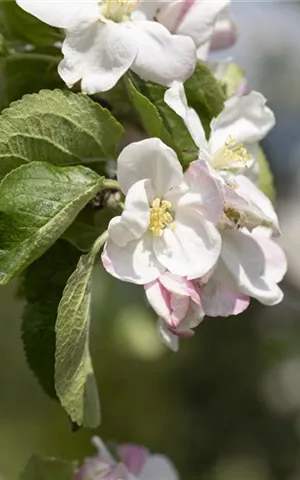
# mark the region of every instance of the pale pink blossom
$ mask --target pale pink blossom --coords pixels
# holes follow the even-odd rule
[[[188,279],[165,272],[159,278],[145,286],[145,290],[148,301],[158,316],[158,327],[160,335],[164,342],[173,350],[177,350],[178,346],[178,337],[190,337],[194,334],[193,329],[203,320],[204,314],[201,301],[199,288],[196,283]]]
[[[159,480],[179,480],[178,474],[170,461],[164,455],[156,454],[152,454],[145,448],[141,446],[133,444],[127,444],[119,445],[116,449],[116,453],[118,457],[118,462],[108,450],[100,438],[94,437],[92,441],[98,452],[96,456],[86,459],[83,465],[74,475],[73,480]]]

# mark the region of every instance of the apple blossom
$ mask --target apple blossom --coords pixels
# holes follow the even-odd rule
[[[72,480],[159,480],[178,480],[179,478],[177,473],[171,462],[165,456],[158,454],[151,454],[146,448],[132,444],[127,444],[119,445],[116,450],[118,461],[113,457],[99,437],[93,437],[92,442],[98,451],[97,456],[86,459],[83,465],[75,474]]]
[[[174,80],[185,81],[193,72],[196,60],[196,50],[192,39],[182,35],[173,35],[161,24],[153,20],[157,9],[156,1],[152,2],[133,0],[88,0],[84,1],[68,0],[55,1],[51,0],[17,0],[18,5],[28,12],[50,25],[66,29],[66,37],[62,47],[64,58],[61,62],[58,70],[61,77],[70,88],[80,80],[83,91],[89,94],[110,90],[128,69],[132,70],[145,80],[150,80],[169,87]]]
[[[157,138],[151,138],[128,145],[120,154],[117,164],[117,175],[120,186],[126,196],[124,211],[121,216],[114,217],[109,224],[108,231],[109,237],[102,255],[103,265],[110,274],[122,280],[140,284],[144,284],[155,281],[166,269],[175,275],[184,276],[190,279],[204,275],[216,264],[221,248],[220,235],[215,225],[219,222],[222,214],[222,195],[215,180],[205,167],[204,162],[200,162],[190,171],[191,166],[184,174],[175,152]]]
[[[204,315],[199,290],[194,282],[185,278],[170,274],[169,272],[165,272],[157,279],[145,286],[145,290],[148,301],[158,316],[158,326],[161,337],[166,344],[174,350],[178,349],[178,337],[189,337],[194,335],[193,329],[203,320]]]
[[[162,1],[159,9],[156,15],[157,20],[168,28],[170,32],[188,36],[194,40],[197,50],[197,56],[199,60],[206,60],[210,49],[214,50],[222,48],[228,48],[236,41],[236,26],[228,9],[230,0],[176,0],[174,1]]]
[[[256,91],[244,96],[235,96],[226,101],[224,108],[218,116],[212,120],[210,138],[206,140],[204,129],[199,118],[194,110],[188,107],[183,85],[175,82],[165,95],[165,101],[184,121],[196,143],[200,148],[200,159],[205,160],[210,168],[215,172],[224,194],[224,210],[234,216],[239,225],[252,228],[261,224],[272,226],[275,232],[280,232],[276,214],[270,201],[256,186],[252,181],[245,176],[249,168],[253,166],[258,149],[258,143],[274,125],[275,121],[273,112],[265,105],[266,101],[264,97]]]

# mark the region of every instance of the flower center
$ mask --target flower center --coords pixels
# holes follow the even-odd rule
[[[150,210],[150,214],[149,229],[153,235],[158,237],[162,236],[164,228],[173,222],[173,218],[169,211],[172,207],[171,202],[164,200],[159,199],[161,198],[156,198],[153,202]]]
[[[130,16],[135,7],[138,5],[140,0],[105,0],[100,3],[101,14],[106,18],[118,23],[130,20]]]
[[[251,157],[242,143],[237,143],[233,137],[229,136],[225,143],[224,147],[220,148],[215,154],[212,160],[212,167],[218,170],[243,168],[246,166],[247,162]]]

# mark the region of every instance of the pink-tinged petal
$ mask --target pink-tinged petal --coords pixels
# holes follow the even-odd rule
[[[198,147],[207,146],[207,142],[205,136],[205,132],[200,120],[197,114],[193,109],[188,106],[184,88],[183,84],[180,82],[173,82],[170,88],[165,92],[164,99],[165,103],[173,110],[174,110],[176,114],[182,118],[193,139],[195,143]]]
[[[201,304],[200,306],[192,302],[190,302],[187,310],[185,315],[181,321],[177,322],[177,325],[171,326],[170,330],[176,335],[183,338],[188,338],[194,336],[194,332],[193,329],[201,323],[203,319],[205,314]]]
[[[221,239],[219,233],[212,223],[207,221],[201,214],[194,210],[186,208],[177,209],[174,228],[166,228],[161,237],[154,237],[153,242],[154,251],[160,263],[173,274],[187,277],[191,279],[200,277],[208,272],[216,262],[220,253],[221,243]]]
[[[130,68],[137,54],[137,44],[134,40],[129,32],[126,22],[122,23],[115,23],[109,20],[102,22],[98,19],[87,17],[84,21],[80,21],[67,30],[67,35],[63,45],[62,50],[64,57],[59,66],[59,74],[68,86],[71,87],[80,80],[82,80],[81,86],[84,93],[91,94],[106,91],[112,88],[126,71]]]
[[[147,231],[150,218],[150,209],[148,197],[152,195],[150,181],[148,180],[140,180],[133,185],[129,190],[126,197],[124,210],[121,216],[114,217],[110,222],[108,228],[109,237],[111,238],[114,243],[120,247],[124,247],[128,242],[139,239]]]
[[[259,93],[254,91],[244,96],[236,96],[232,97],[225,102],[224,108],[217,118],[214,118],[211,123],[211,134],[209,142],[211,152],[215,153],[218,149],[222,148],[230,136],[238,143],[244,143],[247,149],[247,145],[259,141],[272,129],[275,124],[275,118],[273,113],[266,105],[266,99]]]
[[[170,189],[180,184],[183,179],[183,173],[182,168],[175,152],[164,144],[159,138],[150,138],[138,142],[132,143],[123,149],[118,159],[118,165],[117,174],[118,180],[123,191],[126,194],[131,186],[138,181],[144,179],[150,179],[154,197],[161,197]]]
[[[163,319],[159,318],[157,322],[157,325],[158,333],[162,341],[168,348],[174,352],[177,352],[179,348],[179,340],[178,335],[176,335],[170,331]]]
[[[194,40],[196,47],[198,47],[208,42],[210,42],[216,21],[221,11],[228,5],[229,1],[227,0],[218,0],[216,1],[195,1],[187,11],[177,28],[177,33],[183,35],[187,35]]]
[[[138,284],[144,284],[149,283],[158,278],[165,269],[158,260],[154,254],[152,244],[153,234],[147,232],[140,240],[132,241],[127,244],[126,247],[119,247],[109,238],[106,244],[102,256],[103,267],[112,275],[121,280]]]
[[[221,316],[225,317],[239,314],[247,308],[250,302],[250,297],[239,292],[236,292],[224,283],[218,281],[216,272],[204,287],[201,296],[204,310],[206,315],[213,317]]]
[[[171,327],[172,329],[176,329],[187,314],[189,307],[190,303],[190,299],[186,296],[177,295],[175,294],[171,294],[171,301],[170,303],[172,311],[170,328]]]
[[[219,15],[216,22],[211,40],[210,48],[212,51],[222,49],[226,49],[232,47],[236,43],[238,35],[238,31],[236,23],[228,8],[225,8]]]
[[[149,455],[149,451],[145,448],[141,446],[133,444],[123,444],[118,446],[118,453],[121,460],[128,469],[131,474],[135,475],[139,475]]]
[[[76,1],[76,0],[61,1],[45,0],[17,0],[17,3],[22,9],[38,18],[40,20],[52,26],[60,28],[68,28],[74,21],[76,22],[82,18],[86,17],[87,12],[96,19],[99,14],[99,9],[97,0]]]
[[[172,309],[171,308],[171,296],[169,291],[164,287],[160,281],[161,277],[146,285],[145,286],[145,291],[147,299],[149,303],[158,316],[163,318],[168,324],[171,324]]]
[[[177,275],[173,275],[169,272],[165,271],[167,272],[163,273],[159,279],[159,281],[164,287],[169,292],[177,295],[186,296],[191,298],[193,302],[200,306],[201,305],[201,301],[199,293],[193,282]]]
[[[175,469],[170,461],[163,455],[156,454],[148,457],[142,470],[139,476],[139,480],[179,480],[179,477]]]
[[[184,178],[189,188],[189,192],[179,200],[177,209],[183,206],[197,208],[204,214],[206,218],[215,224],[217,224],[221,218],[223,213],[223,208],[224,202],[223,193],[219,183],[212,174],[207,163],[202,160],[198,160],[191,163],[189,167],[184,174]]]
[[[245,230],[224,230],[222,233],[222,247],[221,258],[232,278],[236,286],[235,290],[239,291],[255,298],[265,305],[274,305],[280,302],[283,297],[283,293],[276,284],[275,280],[267,277],[265,273],[266,263],[266,259],[263,251],[256,239]]]
[[[253,236],[259,244],[264,253],[265,259],[265,275],[272,280],[277,283],[281,281],[286,273],[287,269],[287,261],[284,252],[280,246],[271,238],[272,230],[264,227],[256,227],[252,232]]]
[[[196,51],[194,43],[191,38],[180,35],[172,35],[164,26],[157,22],[141,21],[128,22],[132,27],[132,32],[135,39],[138,39],[138,52],[131,69],[144,80],[154,82],[169,87],[173,81],[183,82],[189,78],[194,71],[196,63]]]

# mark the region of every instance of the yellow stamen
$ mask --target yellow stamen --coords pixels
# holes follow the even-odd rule
[[[247,162],[251,157],[242,143],[237,143],[235,139],[231,136],[229,136],[223,147],[218,150],[215,154],[212,160],[212,164],[213,168],[218,169],[232,169],[241,168],[245,167]]]
[[[164,200],[161,201],[160,198],[155,198],[150,209],[150,214],[149,229],[154,236],[162,236],[164,228],[169,225],[173,222],[173,218],[169,211],[172,207],[171,202]]]

